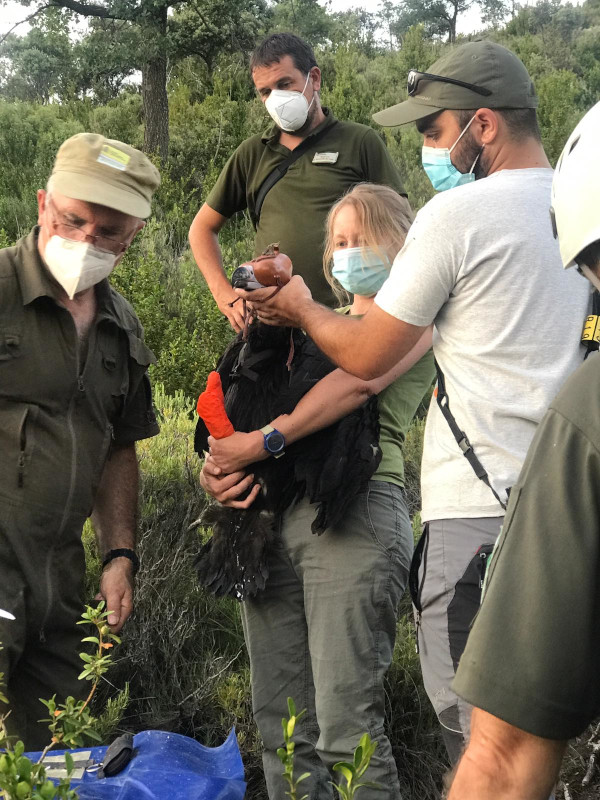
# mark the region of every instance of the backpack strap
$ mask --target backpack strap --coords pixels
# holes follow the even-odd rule
[[[460,449],[478,478],[489,487],[494,496],[503,509],[506,510],[506,506],[492,486],[487,472],[477,457],[469,440],[465,432],[460,429],[449,407],[449,399],[446,390],[444,376],[436,359],[435,364],[437,375],[437,387],[435,392],[438,406],[441,412],[446,420],[455,439]]]
[[[255,228],[257,227],[260,217],[262,206],[266,196],[276,183],[284,177],[291,165],[297,161],[302,155],[328,132],[338,122],[336,121],[314,134],[307,136],[296,148],[269,173],[263,181],[257,192],[254,210],[252,214],[252,220]]]

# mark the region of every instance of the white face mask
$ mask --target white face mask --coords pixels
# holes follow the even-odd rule
[[[315,97],[315,92],[309,105],[304,95],[310,76],[309,72],[302,92],[287,90],[272,90],[265,103],[265,107],[277,126],[287,132],[294,132],[301,128],[307,120],[309,111]]]
[[[85,290],[98,283],[109,275],[114,268],[118,256],[98,249],[90,243],[73,241],[53,234],[46,245],[44,253],[44,260],[52,275],[63,288],[71,300],[77,293]]]

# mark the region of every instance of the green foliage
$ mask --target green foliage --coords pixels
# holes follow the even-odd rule
[[[14,242],[28,230],[37,218],[36,191],[45,187],[58,149],[64,140],[82,129],[77,121],[66,116],[59,106],[39,106],[27,103],[0,103],[0,162],[2,166],[0,173],[0,218],[2,227],[10,241]]]
[[[81,652],[80,657],[85,666],[79,676],[79,680],[91,681],[92,687],[86,700],[76,700],[70,696],[61,704],[57,704],[54,696],[49,700],[39,699],[48,708],[49,718],[45,719],[52,735],[51,741],[52,745],[63,745],[67,747],[82,747],[86,738],[97,742],[102,741],[96,727],[96,721],[90,712],[90,703],[95,693],[101,678],[108,670],[112,662],[110,653],[105,652],[121,641],[119,637],[112,633],[107,622],[109,610],[105,610],[105,604],[102,600],[97,607],[87,606],[78,624],[92,625],[96,629],[93,635],[84,637],[81,642],[94,644],[94,653]]]
[[[41,761],[35,764],[24,755],[24,744],[19,740],[12,749],[0,725],[0,747],[6,748],[0,758],[0,788],[2,797],[6,800],[75,800],[78,796],[76,791],[70,789],[70,776],[74,768],[73,759],[69,754],[65,754],[65,765],[68,777],[61,779],[57,786],[46,777],[46,769]]]
[[[157,364],[150,369],[153,380],[162,382],[171,394],[181,390],[189,397],[197,396],[203,389],[208,372],[214,368],[217,355],[221,353],[233,334],[225,318],[221,316],[199,271],[189,254],[180,258],[166,239],[167,226],[151,221],[140,237],[139,241],[127,254],[115,272],[112,281],[115,286],[133,305],[145,329],[146,341],[157,357]]]
[[[369,124],[371,116],[371,93],[365,73],[368,61],[355,45],[338,47],[331,64],[333,85],[332,89],[325,87],[322,93],[322,101],[324,105],[331,107],[336,116],[341,119],[348,119],[365,124]]]
[[[340,761],[333,765],[333,771],[339,773],[341,782],[337,783],[331,782],[342,800],[353,800],[360,787],[378,787],[378,784],[370,782],[359,782],[368,768],[374,752],[377,746],[377,742],[373,742],[369,734],[364,733],[354,752],[352,762]],[[310,777],[310,772],[306,772],[295,779],[294,774],[294,761],[295,743],[293,738],[297,722],[306,714],[306,708],[297,713],[294,699],[288,696],[287,700],[288,710],[288,718],[284,717],[281,722],[283,732],[284,746],[277,749],[277,754],[284,768],[283,777],[289,788],[286,794],[291,800],[306,800],[308,793],[298,797],[300,783]]]
[[[104,708],[100,711],[95,719],[94,730],[98,735],[100,741],[105,742],[109,741],[118,733],[122,719],[129,705],[130,701],[129,685],[126,683],[124,688],[113,697],[109,697]]]
[[[558,70],[540,80],[537,87],[540,99],[539,119],[543,137],[544,146],[551,162],[555,163],[559,156],[568,136],[583,115],[578,104],[579,99],[582,93],[582,88],[579,78],[573,73],[566,70]]]
[[[47,753],[55,744],[67,747],[82,747],[86,738],[95,741],[102,741],[96,719],[91,716],[88,707],[100,680],[110,666],[111,657],[104,652],[113,647],[113,643],[120,643],[120,638],[111,633],[107,623],[108,612],[104,610],[104,601],[96,607],[87,606],[78,624],[93,625],[96,634],[82,638],[82,643],[93,643],[96,651],[92,654],[84,652],[79,655],[86,665],[78,679],[92,681],[92,687],[86,701],[78,701],[69,696],[63,704],[57,704],[54,696],[49,700],[39,700],[49,711],[48,726],[52,738],[35,765],[24,753],[25,747],[22,741],[16,742],[13,748],[5,726],[6,716],[0,715],[0,793],[4,800],[76,800],[78,793],[70,788],[70,777],[74,768],[73,758],[66,752],[64,757],[67,775],[56,784],[47,777],[44,760]],[[121,697],[106,710],[108,714],[115,722],[118,709],[122,711],[125,692]],[[0,691],[0,702],[8,703],[7,697]],[[3,685],[4,675],[0,672],[0,690]]]
[[[276,4],[272,10],[272,15],[269,32],[292,32],[315,45],[323,43],[329,36],[331,32],[331,19],[325,8],[316,0],[277,0]]]
[[[360,783],[360,780],[367,770],[378,743],[372,741],[369,734],[365,733],[361,738],[359,743],[354,752],[353,762],[339,762],[333,765],[333,771],[339,772],[345,783],[341,784],[333,784],[342,800],[353,800],[358,791],[361,787],[372,787],[377,788],[378,784],[366,781]]]
[[[297,778],[294,778],[294,756],[295,744],[293,739],[296,723],[307,713],[305,708],[297,714],[294,700],[290,697],[287,698],[289,718],[282,718],[282,726],[284,742],[284,747],[277,748],[277,754],[284,768],[283,776],[290,789],[285,793],[292,800],[306,800],[308,793],[298,797],[298,788],[300,783],[310,777],[310,773],[306,772],[301,775]]]

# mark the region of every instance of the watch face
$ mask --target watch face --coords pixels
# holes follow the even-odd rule
[[[273,431],[266,436],[266,442],[267,450],[271,453],[277,453],[284,449],[285,445],[285,440],[283,436],[279,431]]]

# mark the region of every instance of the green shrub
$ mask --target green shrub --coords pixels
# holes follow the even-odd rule
[[[157,364],[149,370],[153,381],[162,382],[170,394],[181,391],[190,397],[195,397],[203,390],[208,372],[214,368],[217,358],[234,334],[225,318],[221,315],[189,252],[180,257],[169,243],[166,225],[151,220],[112,275],[111,282],[133,305],[145,329],[146,341],[157,357]]]

